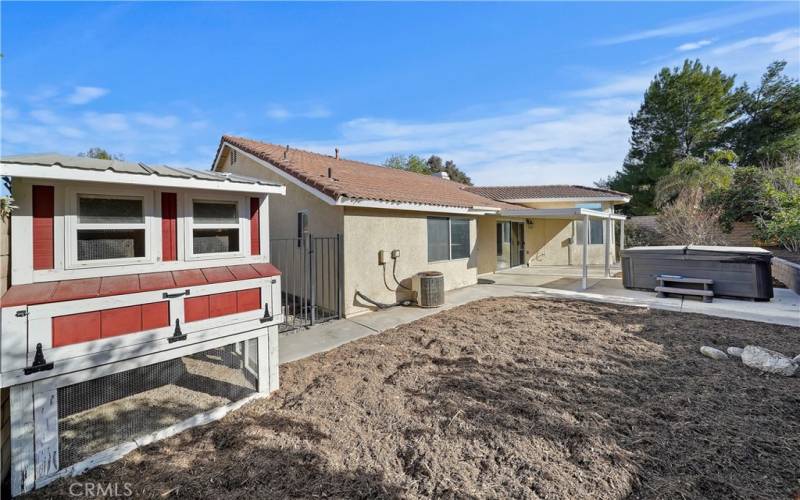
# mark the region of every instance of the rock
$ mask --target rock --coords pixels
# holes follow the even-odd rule
[[[727,354],[734,357],[741,358],[743,351],[743,349],[738,347],[728,347],[726,350]]]
[[[728,356],[722,351],[718,349],[711,347],[707,346],[703,346],[700,348],[700,352],[707,357],[717,360],[721,360],[728,359]]]
[[[749,345],[744,348],[742,355],[742,360],[745,365],[765,372],[789,376],[793,376],[798,369],[798,365],[790,358],[778,352],[756,346]]]
[[[794,359],[793,357],[793,362],[796,364],[800,365],[800,354],[798,354]]]

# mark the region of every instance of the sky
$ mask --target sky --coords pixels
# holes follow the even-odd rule
[[[619,169],[629,146],[628,117],[638,109],[647,85],[660,68],[696,58],[736,76],[737,83],[756,84],[771,60],[788,60],[787,74],[800,77],[800,3],[355,3],[1,3],[0,8],[1,155],[53,152],[72,155],[98,145],[131,161],[209,169],[222,134],[231,134],[331,154],[337,146],[343,157],[378,163],[395,154],[437,155],[454,161],[479,185],[592,184]]]

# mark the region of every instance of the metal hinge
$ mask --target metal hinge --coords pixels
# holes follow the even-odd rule
[[[265,303],[264,310],[264,315],[260,320],[261,323],[269,322],[273,320],[273,316],[270,314],[269,309],[269,303]]]
[[[182,332],[180,326],[180,320],[176,318],[175,323],[175,328],[174,332],[172,336],[168,338],[168,342],[173,343],[178,341],[182,341],[187,339],[187,335]]]
[[[41,343],[37,343],[35,356],[32,365],[29,367],[24,368],[24,374],[27,375],[38,372],[43,371],[52,370],[54,366],[54,362],[47,362],[44,357]]]
[[[15,312],[15,316],[18,317],[24,317],[28,315],[28,314],[27,310],[20,310]]]

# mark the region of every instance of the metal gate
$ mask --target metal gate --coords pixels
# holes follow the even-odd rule
[[[284,322],[281,326],[281,331],[287,331],[341,317],[342,305],[342,238],[340,234],[328,237],[318,237],[307,232],[302,238],[273,238],[270,242],[270,258],[272,263],[282,271],[281,287]]]

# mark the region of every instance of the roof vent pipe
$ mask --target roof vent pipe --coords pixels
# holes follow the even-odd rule
[[[339,148],[337,148],[339,147],[335,148],[335,159],[339,160]]]
[[[290,148],[291,147],[287,144],[283,155],[284,159],[287,159],[288,152]]]
[[[327,173],[328,178],[332,178],[332,168],[328,166]]]

